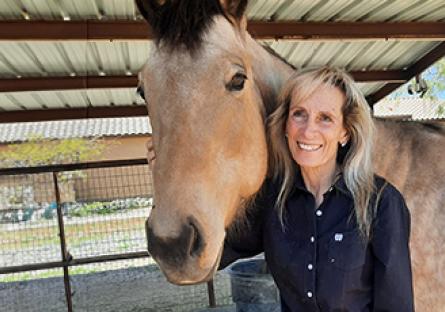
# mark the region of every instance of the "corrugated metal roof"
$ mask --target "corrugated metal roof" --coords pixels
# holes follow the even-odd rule
[[[68,17],[72,20],[95,19],[101,19],[105,18],[114,19],[134,19],[138,14],[133,0],[83,0],[79,1],[67,0],[47,1],[49,0],[2,0],[0,3],[0,17],[3,19],[24,19],[24,14],[20,12],[24,9],[31,19],[40,20],[60,20]]]
[[[374,106],[374,116],[386,118],[389,117],[402,117],[402,118],[416,121],[429,120],[445,120],[445,102],[443,101],[414,98],[411,99],[407,98],[405,99],[399,99],[385,100],[381,101]]]
[[[137,73],[147,58],[150,50],[150,43],[139,41],[85,41],[68,42],[22,41],[0,42],[0,78],[23,77],[106,75],[127,75]],[[250,19],[262,20],[319,21],[366,21],[370,22],[385,21],[445,21],[445,2],[441,0],[319,0],[249,0],[247,14]],[[433,40],[415,41],[400,40],[348,41],[313,41],[271,40],[262,42],[272,47],[283,57],[298,68],[325,65],[337,66],[349,70],[370,70],[405,69],[441,43]],[[51,1],[43,0],[1,0],[0,5],[0,20],[13,19],[50,20],[121,19],[132,20],[140,18],[133,0],[84,0],[80,1],[64,0]],[[0,93],[0,110],[74,107],[143,104],[131,89],[117,89],[97,90],[83,90]],[[361,90],[368,95],[378,90],[385,83],[360,83]]]
[[[442,0],[371,0],[298,0],[250,0],[248,7],[248,17],[252,19],[268,19],[272,18],[276,20],[333,21],[404,21],[411,20],[432,21],[445,18],[445,6]],[[1,0],[0,5],[0,19],[23,19],[26,14],[33,20],[60,20],[67,17],[72,20],[95,19],[135,19],[140,17],[133,0],[84,0],[80,1],[66,0],[49,1],[45,0]]]
[[[283,20],[306,21],[366,21],[370,22],[387,21],[432,21],[443,20],[445,17],[445,3],[441,0],[432,0],[428,1],[420,0],[370,0],[302,0],[298,1],[290,0],[251,0],[248,6],[248,17],[252,19],[266,19]]]
[[[328,65],[337,66],[349,70],[374,70],[397,69],[403,69],[410,66],[415,59],[424,55],[441,43],[440,41],[425,41],[421,42],[399,41],[343,41],[339,42],[297,41],[270,41],[263,41],[283,57],[298,68],[305,67]]]
[[[68,76],[74,73],[79,76],[88,74],[94,76],[104,73],[111,75],[115,75],[136,74],[147,59],[151,44],[150,42],[134,41],[129,42],[113,41],[114,42],[104,41],[97,42],[89,41],[61,42],[26,42],[4,41],[0,43],[0,78],[9,78],[18,76],[29,77],[62,76]]]
[[[134,74],[138,72],[146,60],[150,51],[151,43],[138,41],[128,42],[92,42],[0,42],[0,77],[6,78],[16,77],[17,75],[25,77],[66,76],[73,74],[80,76],[89,74],[94,76],[104,73],[108,75],[117,75]],[[412,64],[414,59],[425,54],[438,45],[439,41],[412,42],[408,41],[377,41],[369,42],[363,41],[321,42],[299,41],[273,41],[267,40],[261,42],[267,44],[296,67],[318,66],[327,64],[353,70],[376,69],[396,69],[405,68]]]
[[[117,88],[113,89],[93,89],[71,90],[43,91],[11,92],[0,93],[0,108],[4,110],[38,109],[53,108],[69,108],[93,106],[108,106],[113,105],[117,106],[136,105],[144,105],[144,101],[136,94],[136,88]]]
[[[58,121],[17,123],[10,123],[0,124],[0,143],[23,142],[29,140],[30,137],[36,135],[44,139],[58,139],[75,138],[98,137],[123,136],[138,135],[146,135],[151,134],[151,128],[147,117],[128,117],[126,118],[108,118]]]

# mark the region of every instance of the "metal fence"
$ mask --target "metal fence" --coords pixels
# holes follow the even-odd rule
[[[144,225],[152,206],[152,194],[151,173],[145,159],[27,168],[0,169],[0,302],[0,311],[194,311],[218,304],[230,303],[230,292],[227,278],[222,274],[217,275],[215,282],[217,291],[215,296],[213,282],[203,285],[181,287],[168,284],[147,252]]]

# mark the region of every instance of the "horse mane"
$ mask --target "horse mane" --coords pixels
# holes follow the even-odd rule
[[[166,1],[161,5],[157,4],[149,4],[139,5],[141,12],[151,25],[156,44],[162,43],[170,49],[184,47],[192,53],[197,51],[201,44],[203,35],[212,23],[214,16],[222,15],[227,18],[219,0],[191,1],[172,0]]]
[[[410,131],[425,132],[442,135],[445,135],[445,124],[435,121],[412,122],[400,120],[390,120],[383,118],[375,117],[375,119],[386,124],[396,124],[403,127],[398,129],[405,132],[408,128]],[[405,125],[409,125],[408,127]]]
[[[428,122],[421,122],[420,125],[424,128],[431,131],[436,132],[443,134],[445,134],[445,124],[440,124],[439,122],[435,122],[432,121]]]

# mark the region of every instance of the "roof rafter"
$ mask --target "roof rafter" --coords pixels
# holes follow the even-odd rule
[[[0,92],[11,92],[34,91],[57,90],[89,89],[98,88],[122,88],[137,87],[137,76],[133,75],[131,76],[86,76],[64,77],[47,77],[25,78],[0,79]]]
[[[136,74],[131,76],[88,76],[66,77],[48,77],[26,78],[22,78],[0,79],[0,92],[13,92],[34,91],[57,90],[66,90],[91,88],[132,88],[137,86],[138,80]],[[394,70],[377,70],[373,71],[355,71],[349,72],[357,82],[377,82],[379,81],[397,83],[403,83],[407,81],[408,77],[408,73],[404,71]]]
[[[41,121],[71,119],[98,118],[113,117],[147,116],[148,115],[146,107],[142,105],[136,106],[124,106],[102,107],[92,107],[64,109],[29,110],[13,111],[0,112],[0,123],[20,122]]]
[[[423,39],[445,39],[445,22],[361,22],[283,22],[249,21],[248,26],[249,32],[257,39],[283,39],[306,40],[332,40],[355,39]],[[0,40],[145,40],[154,38],[152,32],[146,21],[99,21],[95,20],[75,21],[25,21],[11,20],[9,21],[0,21]]]

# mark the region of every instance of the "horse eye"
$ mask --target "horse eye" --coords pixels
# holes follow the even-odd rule
[[[246,81],[247,77],[244,73],[236,73],[232,78],[230,82],[226,85],[226,89],[229,91],[241,91],[244,87],[245,79]]]
[[[145,100],[145,94],[143,89],[142,86],[138,86],[136,90],[136,92],[141,98]]]

